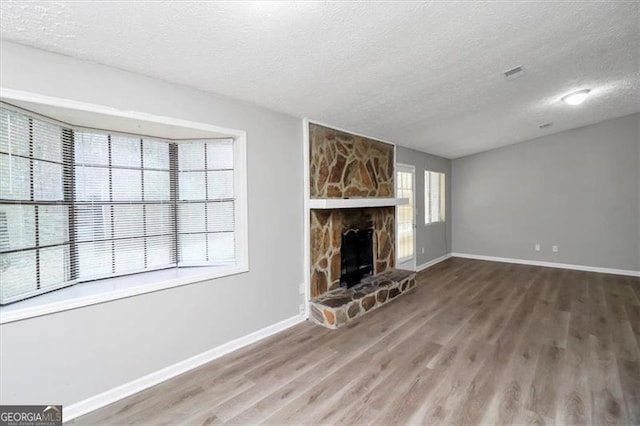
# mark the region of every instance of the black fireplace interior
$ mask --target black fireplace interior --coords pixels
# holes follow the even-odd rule
[[[346,231],[342,234],[341,251],[341,270],[340,285],[348,288],[360,283],[363,277],[368,276],[373,274],[373,229],[351,229]]]

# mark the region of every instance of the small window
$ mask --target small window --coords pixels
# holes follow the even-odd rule
[[[437,172],[425,171],[425,224],[445,221],[445,174]]]
[[[75,127],[4,107],[0,108],[0,304],[7,304],[81,282],[181,266],[236,266],[242,259],[238,257],[239,219],[235,139],[217,138],[179,141]]]

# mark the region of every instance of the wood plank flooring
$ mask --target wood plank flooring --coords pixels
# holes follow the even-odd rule
[[[336,332],[307,322],[75,420],[74,424],[245,424],[250,423],[399,424],[640,424],[640,278],[452,258],[418,274],[418,288]]]

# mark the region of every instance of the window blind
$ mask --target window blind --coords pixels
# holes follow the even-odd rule
[[[71,215],[72,189],[68,183],[72,178],[72,171],[68,164],[72,143],[70,134],[60,126],[43,120],[39,120],[5,109],[0,109],[0,300],[4,303],[17,300],[67,285],[71,280],[69,220]]]
[[[182,143],[178,145],[178,186],[179,190],[178,213],[178,248],[180,265],[198,264],[202,262],[217,263],[227,263],[235,260],[235,242],[234,227],[235,209],[233,180],[233,146],[231,140],[219,140],[202,144]]]
[[[216,139],[179,142],[72,127],[0,107],[0,303],[5,304],[80,282],[172,267],[233,263],[235,259],[235,216],[233,139]]]
[[[164,141],[83,131],[75,131],[75,198],[74,209],[76,222],[78,261],[78,277],[83,280],[119,275],[169,267],[176,264],[174,244],[175,236],[171,197],[170,144]]]

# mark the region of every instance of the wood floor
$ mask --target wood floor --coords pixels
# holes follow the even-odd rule
[[[640,278],[460,259],[450,259],[419,274],[417,289],[342,329],[333,331],[306,322],[211,363],[73,421],[78,424],[190,424],[245,423],[406,424],[640,424]]]

